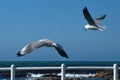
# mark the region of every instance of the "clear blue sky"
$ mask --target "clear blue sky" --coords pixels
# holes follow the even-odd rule
[[[8,60],[9,61],[35,61],[33,60],[42,61],[105,61],[120,61],[120,25],[119,27],[120,21],[120,11],[119,9],[120,5],[120,1],[118,0],[117,1],[111,0],[108,1],[100,0],[51,0],[0,0],[0,61],[4,61]],[[47,38],[57,42],[62,45],[69,56],[69,59],[66,59],[60,56],[54,48],[50,48],[42,47],[42,48],[35,51],[28,55],[19,58],[15,56],[16,53],[27,44],[31,42],[36,41],[43,38]],[[105,25],[107,28],[104,32],[98,31],[84,31],[84,27],[87,23],[87,22],[84,18],[82,11],[82,10],[86,5],[91,14],[94,18],[104,14],[108,15],[106,17],[102,22],[101,25]]]

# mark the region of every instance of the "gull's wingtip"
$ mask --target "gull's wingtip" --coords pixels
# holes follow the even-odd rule
[[[85,5],[84,9],[87,8]]]
[[[106,14],[105,14],[101,16],[101,19],[104,19],[106,16]]]
[[[83,9],[84,10],[88,9],[87,8],[86,5]]]
[[[69,58],[67,54],[68,53],[64,53],[64,54],[63,58],[64,56],[67,60]]]
[[[15,55],[18,57],[24,56],[20,53],[22,51],[20,51]]]
[[[89,14],[87,7],[86,6],[83,8],[83,12],[85,15],[85,13]]]
[[[62,49],[58,47],[55,47],[55,48],[62,57],[64,57],[68,59],[69,58],[66,52]]]
[[[102,15],[105,17],[106,17],[106,14]]]
[[[68,59],[70,57],[66,56],[64,57]]]

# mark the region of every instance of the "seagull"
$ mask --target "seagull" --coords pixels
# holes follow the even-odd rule
[[[105,15],[103,15],[98,18],[93,19],[90,14],[87,8],[88,7],[84,7],[83,12],[83,14],[88,23],[89,24],[85,25],[85,31],[88,30],[97,30],[104,31],[106,29],[105,26],[101,26],[97,25],[107,16]]]
[[[18,58],[19,57],[20,57],[30,53],[36,49],[37,49],[44,46],[49,47],[54,47],[57,51],[62,57],[68,58],[68,57],[67,53],[63,50],[63,48],[60,44],[56,43],[49,39],[42,39],[37,41],[36,41],[29,44],[28,44],[24,47],[16,54]]]

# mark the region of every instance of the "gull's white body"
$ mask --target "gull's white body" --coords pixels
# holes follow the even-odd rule
[[[85,24],[85,30],[98,30],[103,31],[107,28],[104,26],[98,26],[98,27],[91,25],[87,24],[86,26]]]
[[[98,30],[98,28],[92,25],[87,24],[86,26],[85,24],[85,29],[86,29],[89,30],[87,29],[92,30]]]

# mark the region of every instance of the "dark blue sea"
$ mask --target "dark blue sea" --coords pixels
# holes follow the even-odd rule
[[[120,66],[120,62],[118,61],[0,61],[0,68],[6,67],[10,67],[13,63],[15,66],[16,67],[43,67],[52,66],[50,67],[55,66],[53,67],[58,66],[62,66],[60,65],[64,63],[66,66],[113,66],[114,63],[118,64],[118,66]],[[43,74],[47,72],[49,73],[53,72],[57,72],[55,71],[50,71],[52,72],[48,71],[44,71],[40,72],[42,71],[38,71],[30,70],[32,71],[28,71],[22,72],[23,71],[19,72],[16,72],[16,80],[37,80],[38,79],[30,78],[28,79],[27,74],[40,74],[38,75]],[[0,71],[0,80],[10,80],[9,75],[10,77],[9,71]],[[78,74],[80,74],[80,73],[79,71],[75,72],[77,71],[67,71],[70,73],[74,72]],[[83,74],[84,73],[94,73],[94,71],[89,72],[84,70]],[[100,80],[104,80],[103,77],[102,79],[98,79]],[[23,75],[20,73],[24,73]],[[89,80],[91,80],[90,78]]]

